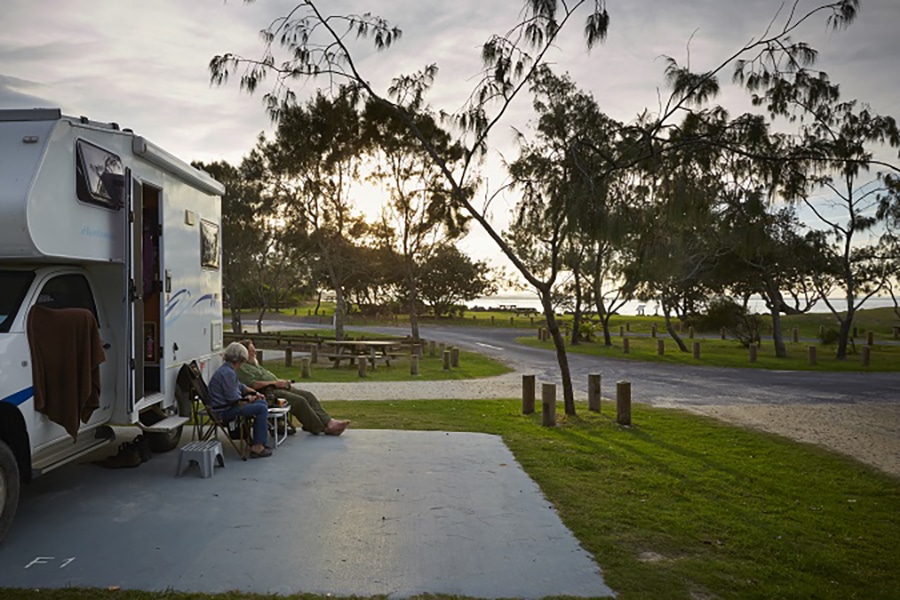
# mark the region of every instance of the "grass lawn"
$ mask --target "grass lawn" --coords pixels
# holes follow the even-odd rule
[[[354,427],[476,431],[500,435],[585,548],[594,555],[608,584],[623,598],[896,598],[900,585],[896,548],[900,535],[900,481],[836,454],[772,435],[745,430],[686,413],[637,405],[633,409],[633,427],[617,426],[606,403],[600,416],[579,405],[580,416],[561,418],[558,428],[541,428],[539,415],[521,416],[519,401],[455,401],[328,402],[327,409],[354,419]],[[124,598],[123,591],[65,589],[61,590],[0,590],[2,598],[54,600]],[[270,596],[223,594],[128,593],[128,599],[274,598]]]
[[[688,339],[686,333],[682,338],[689,351],[685,353],[680,351],[675,343],[665,332],[661,331],[658,338],[629,336],[629,354],[624,354],[622,337],[613,336],[611,348],[604,346],[602,340],[566,346],[569,353],[574,353],[643,361],[712,366],[782,370],[847,371],[900,371],[900,345],[876,344],[870,348],[869,367],[862,367],[861,346],[857,345],[857,352],[849,354],[847,359],[840,361],[834,358],[835,350],[833,346],[825,346],[804,342],[786,344],[788,357],[784,359],[777,358],[772,342],[764,340],[757,352],[757,361],[751,364],[749,357],[749,350],[736,341],[713,338]],[[520,343],[533,347],[554,349],[552,341],[540,342],[535,335],[516,339]],[[809,346],[816,346],[816,365],[810,365],[808,355]],[[700,359],[693,359],[693,342],[700,342]],[[665,342],[664,355],[658,355],[657,344],[659,339]]]

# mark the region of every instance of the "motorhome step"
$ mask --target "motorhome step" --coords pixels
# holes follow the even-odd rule
[[[183,425],[189,421],[189,417],[176,416],[172,416],[163,419],[151,425],[140,425],[141,429],[147,432],[167,432],[177,428]]]
[[[81,432],[74,444],[69,436],[64,439],[42,450],[34,455],[32,463],[32,476],[36,477],[75,460],[98,449],[112,442],[115,438],[104,437],[96,438],[89,432]]]

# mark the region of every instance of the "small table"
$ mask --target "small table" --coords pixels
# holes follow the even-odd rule
[[[290,411],[290,406],[282,407],[270,407],[268,410],[268,418],[272,428],[274,441],[275,443],[273,447],[279,446],[286,438],[288,434],[288,422]],[[283,433],[279,436],[279,420],[283,428]]]

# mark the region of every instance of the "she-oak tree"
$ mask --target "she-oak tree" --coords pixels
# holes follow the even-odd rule
[[[399,77],[385,95],[375,90],[359,68],[349,47],[351,39],[371,39],[378,50],[388,49],[401,37],[401,30],[380,17],[369,14],[324,14],[320,8],[321,2],[304,0],[262,32],[264,43],[262,57],[253,59],[229,53],[214,57],[209,64],[213,84],[223,85],[235,71],[241,70],[240,86],[249,93],[255,92],[270,73],[276,78],[273,87],[263,98],[269,114],[275,121],[297,99],[291,85],[293,81],[325,80],[332,90],[337,85],[353,87],[364,96],[396,112],[448,180],[452,200],[476,221],[539,294],[548,293],[547,283],[536,276],[492,224],[487,214],[475,208],[467,186],[481,157],[486,153],[488,133],[500,122],[513,100],[520,94],[555,45],[560,33],[580,13],[585,13],[584,34],[588,50],[605,39],[610,20],[605,0],[523,0],[521,20],[504,35],[493,35],[481,48],[484,68],[466,106],[454,116],[464,139],[465,154],[455,172],[415,123],[416,102],[403,101],[403,97],[421,100],[429,82],[421,77]],[[840,0],[820,5],[804,13],[789,10],[782,26],[772,31],[772,24],[758,40],[751,41],[710,71],[696,74],[671,63],[668,75],[673,91],[661,114],[644,125],[640,139],[652,140],[673,116],[715,95],[718,90],[717,75],[744,55],[756,55],[744,63],[768,69],[762,58],[792,57],[784,63],[787,69],[798,68],[797,58],[811,62],[816,56],[806,45],[789,39],[798,27],[818,13],[825,12],[833,28],[843,28],[855,19],[859,0]],[[566,415],[575,415],[574,394],[562,337],[551,329],[560,365]],[[628,161],[639,161],[632,148],[621,157],[610,157],[609,173],[628,167]],[[283,50],[284,58],[277,63],[275,53]],[[434,65],[425,70],[434,72]]]

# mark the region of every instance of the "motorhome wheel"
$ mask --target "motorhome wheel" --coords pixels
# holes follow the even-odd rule
[[[152,451],[158,453],[169,452],[177,447],[181,438],[183,430],[183,425],[168,432],[148,432],[147,435],[150,447]]]
[[[4,539],[11,525],[17,508],[20,491],[20,483],[18,467],[14,454],[6,443],[0,440],[0,543]]]

